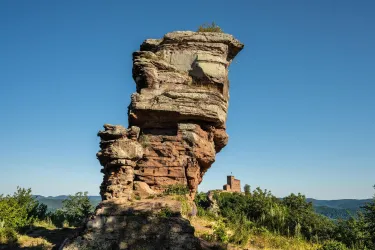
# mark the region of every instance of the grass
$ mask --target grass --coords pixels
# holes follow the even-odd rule
[[[219,241],[222,236],[222,240],[229,241],[232,248],[230,249],[249,249],[256,250],[260,249],[267,250],[318,250],[321,246],[318,244],[309,243],[303,239],[295,237],[288,237],[279,235],[265,231],[260,233],[255,230],[249,233],[248,238],[249,240],[243,244],[234,244],[231,240],[235,234],[239,234],[240,232],[231,228],[227,224],[223,224],[223,218],[203,215],[190,218],[190,223],[195,229],[195,236],[201,239],[211,242]]]
[[[36,237],[38,238],[28,236],[26,235],[19,235],[18,238],[18,246],[21,248],[29,248],[45,250],[49,250],[53,248],[54,246],[53,244],[49,242],[45,239],[41,237]]]
[[[22,233],[17,232],[13,229],[9,228],[0,228],[0,249],[5,249],[2,247],[6,246],[6,249],[36,249],[45,250],[56,249],[64,240],[64,239],[73,235],[77,232],[77,228],[67,227],[70,225],[64,224],[65,227],[59,228],[54,225],[50,219],[44,220],[38,220],[33,223],[33,225],[28,228],[23,230]]]
[[[51,230],[53,230],[57,228],[52,222],[50,218],[49,218],[45,220],[39,220],[34,222],[33,225],[35,227],[40,227],[45,228]]]
[[[287,237],[270,233],[262,233],[258,235],[255,234],[250,236],[250,240],[248,245],[256,249],[265,249],[269,250],[273,249],[288,250],[318,250],[320,247],[320,245],[310,243],[300,238],[292,237]]]

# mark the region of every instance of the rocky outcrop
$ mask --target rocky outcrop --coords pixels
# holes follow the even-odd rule
[[[170,32],[161,39],[148,39],[141,46],[139,51],[133,53],[133,77],[136,83],[137,92],[132,95],[128,112],[130,129],[126,129],[120,126],[104,125],[105,130],[98,133],[101,139],[101,150],[97,155],[103,168],[104,178],[101,188],[101,195],[104,200],[115,198],[129,199],[133,190],[137,190],[138,195],[147,195],[162,192],[166,186],[178,184],[187,185],[193,197],[205,173],[215,160],[215,156],[228,142],[225,126],[227,115],[229,92],[228,68],[232,60],[244,46],[229,34],[208,32],[186,32]]]
[[[110,201],[105,201],[100,204],[96,210],[95,214],[87,223],[84,233],[80,235],[76,238],[67,242],[63,249],[67,250],[96,249],[100,250],[107,249],[145,249],[149,250],[172,249],[203,249],[198,238],[194,237],[194,229],[186,219],[182,218],[181,213],[181,203],[177,201],[163,197],[164,198],[142,200],[131,203],[121,203]]]
[[[177,184],[188,185],[193,197],[203,176],[215,160],[215,156],[227,143],[228,137],[225,131],[229,94],[228,67],[232,60],[244,46],[229,34],[204,32],[173,32],[167,34],[160,40],[152,39],[146,40],[141,46],[141,50],[133,54],[133,77],[137,86],[137,92],[132,95],[129,111],[129,126],[139,126],[141,132],[140,141],[144,148],[144,155],[135,168],[135,180],[145,182],[154,192],[162,192],[167,185]]]
[[[137,245],[144,249],[199,249],[200,247],[189,223],[178,214],[178,205],[173,202],[177,216],[172,218],[160,218],[157,211],[162,207],[171,205],[166,198],[160,201],[153,199],[143,206],[141,200],[159,195],[170,185],[186,186],[190,192],[188,197],[193,198],[204,175],[214,162],[216,154],[229,142],[225,124],[227,117],[229,94],[228,68],[233,59],[244,46],[231,35],[222,33],[178,31],[166,34],[162,39],[147,39],[140,47],[140,51],[133,52],[133,75],[136,85],[136,93],[132,94],[128,111],[129,129],[116,125],[106,124],[98,134],[101,139],[100,150],[97,154],[104,176],[100,191],[103,200],[86,226],[84,233],[65,247],[65,249],[79,249],[89,247],[99,249],[137,249]],[[150,210],[145,214],[144,206]]]

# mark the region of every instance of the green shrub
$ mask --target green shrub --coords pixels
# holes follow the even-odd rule
[[[175,199],[181,203],[181,214],[185,216],[190,216],[192,211],[192,208],[186,196],[187,195],[180,195],[175,198]]]
[[[157,215],[159,217],[163,218],[167,218],[176,216],[176,214],[168,207],[163,207],[159,212]]]
[[[74,195],[70,195],[67,199],[62,202],[63,204],[62,211],[66,220],[68,221],[69,225],[74,226],[81,226],[85,219],[93,212],[94,208],[90,202],[90,201],[87,195],[87,192],[81,193],[83,192],[79,192]]]
[[[134,198],[137,200],[141,200],[141,196],[137,195],[136,194]]]
[[[50,215],[50,218],[52,222],[56,227],[61,228],[63,227],[65,222],[67,221],[66,216],[63,210],[59,209],[58,209]]]
[[[4,197],[0,194],[0,220],[5,228],[10,228],[18,230],[31,225],[36,218],[35,211],[39,204],[33,197],[31,194],[31,189],[26,189],[17,187],[17,191],[11,196],[9,195]]]
[[[365,231],[368,232],[367,239],[368,244],[369,248],[374,249],[375,249],[375,194],[373,197],[373,200],[362,207],[363,211],[363,219],[365,223]],[[375,190],[375,186],[374,184],[374,188]]]
[[[182,184],[176,184],[174,185],[170,185],[165,187],[165,189],[163,193],[165,195],[184,195],[189,194],[189,189],[186,185]]]
[[[228,233],[227,235],[226,229],[224,224],[225,223],[219,222],[215,225],[214,230],[214,235],[217,241],[224,243],[227,243],[229,240]]]
[[[0,228],[0,244],[6,244],[10,246],[13,246],[17,244],[17,232],[12,228]]]
[[[204,234],[200,235],[201,238],[209,242],[211,242],[215,241],[215,236],[212,234],[206,233],[202,233]]]
[[[331,240],[333,241],[328,241],[323,244],[320,250],[347,250],[346,246],[343,243],[336,241]]]
[[[206,209],[210,207],[210,201],[208,199],[208,195],[206,193],[200,192],[201,193],[197,193],[195,197],[194,201],[198,208],[199,207],[203,209]]]
[[[198,32],[214,32],[223,33],[223,31],[219,26],[215,24],[215,22],[210,23],[212,24],[206,24],[200,25],[197,31]]]

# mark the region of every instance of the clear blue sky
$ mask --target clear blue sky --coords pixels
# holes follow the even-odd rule
[[[17,185],[31,187],[36,194],[47,195],[69,194],[86,190],[93,195],[98,194],[102,176],[96,156],[99,140],[95,134],[106,123],[127,125],[127,107],[135,87],[131,74],[131,55],[145,38],[159,38],[168,32],[178,30],[196,30],[201,23],[214,21],[245,44],[245,48],[230,67],[231,95],[227,127],[230,140],[226,148],[217,156],[217,160],[205,176],[199,190],[221,188],[230,172],[252,187],[266,188],[281,197],[299,191],[310,197],[322,199],[367,198],[372,196],[375,182],[375,1],[299,1],[160,1],[58,1],[40,0],[26,1],[4,0],[0,3],[0,137],[0,193],[12,193]]]

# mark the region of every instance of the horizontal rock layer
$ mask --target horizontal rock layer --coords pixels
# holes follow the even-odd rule
[[[231,35],[222,33],[179,31],[166,34],[162,39],[147,39],[141,46],[139,51],[133,53],[133,77],[136,83],[136,92],[131,97],[131,102],[128,109],[129,130],[119,126],[105,125],[105,131],[98,132],[101,139],[101,150],[97,156],[103,166],[104,179],[101,188],[102,199],[131,199],[132,191],[137,190],[136,195],[148,195],[162,192],[168,186],[178,184],[188,186],[192,198],[204,174],[211,166],[215,159],[215,155],[227,144],[228,138],[225,129],[229,96],[228,68],[232,60],[244,46]]]

